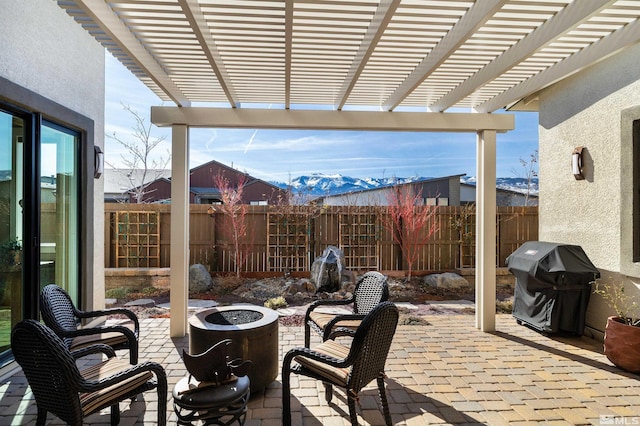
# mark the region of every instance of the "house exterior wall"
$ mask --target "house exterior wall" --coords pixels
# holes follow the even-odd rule
[[[420,193],[423,199],[430,198],[447,199],[446,205],[455,206],[460,206],[460,187],[459,176],[453,176],[453,177],[426,182],[422,182],[410,184],[404,184],[401,186],[410,185],[416,193]],[[389,205],[390,187],[379,188],[323,197],[323,205],[346,206],[382,206]]]
[[[534,206],[538,205],[538,195],[531,195],[528,197],[524,194],[509,190],[498,188],[496,190],[496,206]],[[464,183],[460,185],[460,204],[471,204],[476,202],[476,186]]]
[[[84,150],[84,161],[93,161],[93,144],[104,148],[105,58],[104,49],[79,25],[53,1],[31,0],[3,2],[0,18],[0,77],[14,85],[25,89],[19,96],[9,93],[0,93],[4,100],[28,109],[35,108],[46,118],[69,125],[91,120],[93,128],[87,130],[87,145]],[[80,230],[90,245],[92,256],[85,256],[90,264],[82,267],[81,281],[92,284],[83,290],[85,308],[98,308],[104,306],[103,199],[102,179],[87,181],[86,174],[82,177],[83,195],[92,206],[93,212],[84,220],[89,229]],[[63,106],[66,111],[60,111],[55,105]]]
[[[152,182],[147,186],[145,190],[147,194],[145,198],[145,202],[153,202],[170,199],[171,197],[171,184],[169,180],[165,179],[159,179]],[[134,197],[130,196],[129,200],[130,204],[135,202]],[[193,193],[190,197],[193,198]]]
[[[530,196],[512,191],[504,190],[497,189],[496,196],[496,204],[499,206],[533,206],[538,205],[538,196]]]
[[[635,284],[640,276],[640,265],[632,262],[632,168],[633,162],[631,128],[632,121],[640,117],[640,45],[635,45],[549,88],[540,94],[539,133],[539,171],[540,175],[539,234],[541,240],[580,245],[608,282],[627,281],[627,290],[640,294]],[[597,295],[592,296],[587,313],[587,326],[598,331],[604,330],[606,318],[612,312]],[[585,146],[583,180],[575,180],[571,170],[571,154],[577,146]]]
[[[220,173],[229,180],[229,186],[236,187],[241,177],[245,177],[243,196],[243,203],[248,204],[257,201],[267,201],[271,204],[276,204],[280,199],[285,199],[286,192],[264,181],[259,180],[215,161],[212,161],[192,169],[190,177],[190,187],[211,188],[216,187],[215,178]],[[194,197],[192,193],[191,202],[194,203]]]
[[[388,205],[388,200],[391,195],[391,191],[390,188],[380,188],[378,189],[363,191],[359,191],[350,193],[327,196],[323,198],[323,205],[340,206],[379,206]]]

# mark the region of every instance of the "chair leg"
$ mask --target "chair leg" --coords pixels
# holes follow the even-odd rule
[[[391,426],[392,422],[389,410],[388,402],[387,400],[385,386],[384,377],[381,376],[377,378],[379,393],[386,425]]]
[[[328,383],[324,383],[325,391],[325,398],[327,402],[327,403],[331,403],[333,395],[333,390],[332,385]]]
[[[350,419],[352,426],[357,426],[359,425],[357,417],[356,406],[356,402],[354,398],[347,396]]]
[[[307,348],[311,347],[310,346],[310,328],[309,324],[305,322],[305,327],[304,346]]]
[[[120,419],[119,404],[117,403],[111,406],[111,416],[110,414],[111,420],[111,425],[114,426],[118,425],[120,421]]]
[[[167,420],[167,405],[168,387],[165,370],[160,366],[158,366],[158,369],[154,370],[156,376],[157,384],[156,391],[157,389],[158,405],[158,426],[166,426]]]
[[[138,354],[139,350],[137,341],[135,341],[130,344],[130,364],[133,365],[137,365],[138,363]]]
[[[291,402],[290,379],[290,365],[293,358],[288,352],[283,360],[282,373],[282,422],[283,426],[291,426]]]
[[[42,409],[38,408],[37,415],[36,425],[39,426],[45,426],[46,422],[47,414],[47,410]]]

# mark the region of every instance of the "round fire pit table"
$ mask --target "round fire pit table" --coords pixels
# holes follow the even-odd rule
[[[189,322],[189,351],[191,355],[197,355],[206,351],[215,344],[224,339],[231,339],[231,343],[228,347],[228,354],[231,359],[239,358],[243,360],[251,360],[253,364],[248,374],[252,394],[263,391],[265,387],[276,379],[278,372],[278,313],[271,309],[255,305],[240,305],[221,306],[201,311],[190,317]]]

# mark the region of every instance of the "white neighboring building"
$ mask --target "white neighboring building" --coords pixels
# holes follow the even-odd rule
[[[142,178],[143,170],[139,169],[119,169],[105,168],[104,173],[104,202],[121,202],[126,203],[130,202],[130,198],[129,191],[134,188],[142,184],[143,176]],[[171,175],[171,170],[165,169],[153,169],[147,171],[146,183],[148,184],[158,179],[170,179]]]
[[[460,205],[460,177],[464,175],[455,175],[445,177],[428,179],[377,188],[355,191],[342,194],[330,195],[318,198],[318,204],[338,206],[382,206],[389,205],[390,194],[393,189],[398,188],[410,188],[417,194],[421,194],[422,201],[421,205],[440,205],[445,206],[449,205],[456,206]]]
[[[517,191],[500,188],[496,188],[496,206],[536,206],[539,204],[538,199],[538,194],[527,194]],[[476,202],[476,186],[468,183],[461,183],[460,191],[461,195],[461,204],[470,204]]]

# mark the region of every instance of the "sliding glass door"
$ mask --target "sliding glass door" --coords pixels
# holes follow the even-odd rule
[[[54,283],[64,288],[78,307],[79,241],[79,217],[78,162],[77,157],[79,137],[77,133],[45,121],[41,127],[40,196],[40,277],[41,286]]]
[[[23,211],[22,207],[23,193],[23,161],[25,133],[25,119],[6,113],[0,109],[0,353],[6,352],[9,348],[10,342],[10,333],[12,326],[22,319],[23,283],[22,245],[23,241]]]
[[[10,333],[13,326],[23,318],[38,318],[37,299],[42,286],[52,283],[58,284],[68,292],[76,304],[79,305],[80,243],[80,175],[79,171],[80,133],[73,130],[42,119],[39,115],[19,110],[4,109],[0,104],[0,368],[11,360],[10,347]]]

